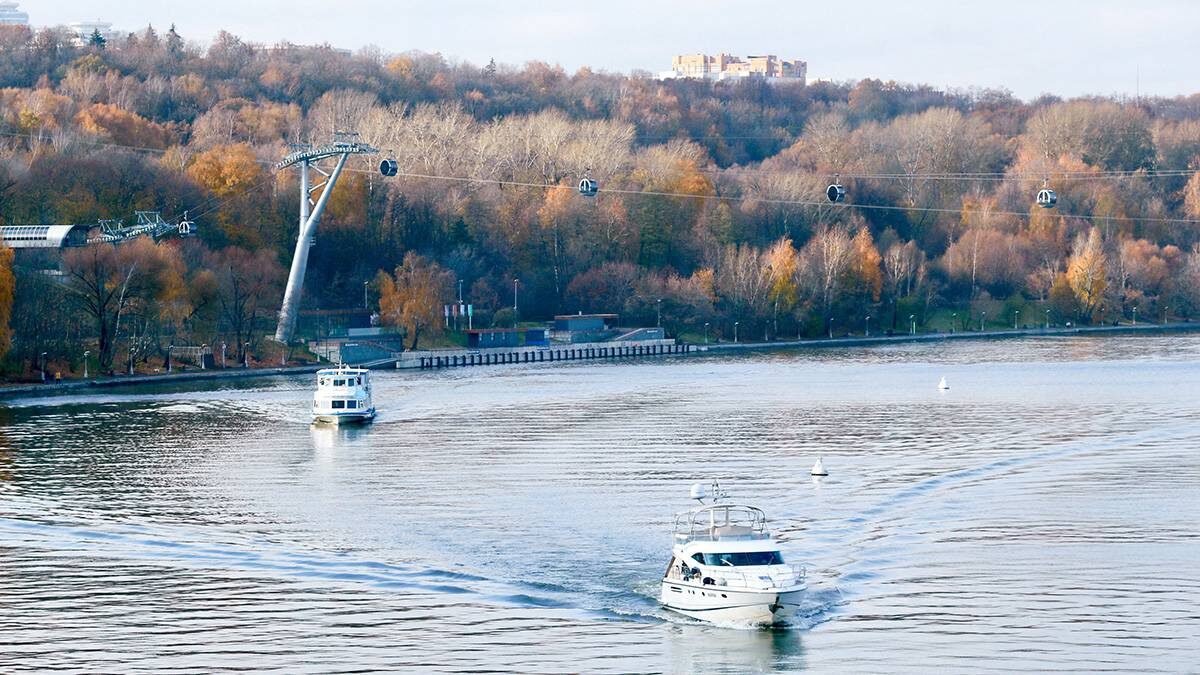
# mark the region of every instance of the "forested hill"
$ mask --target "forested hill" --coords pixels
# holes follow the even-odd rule
[[[47,350],[65,355],[115,329],[109,344],[134,336],[152,352],[168,342],[238,343],[271,321],[296,235],[297,178],[270,168],[297,141],[327,142],[335,130],[352,130],[399,161],[400,176],[384,179],[363,159],[333,194],[310,261],[305,307],[360,306],[366,281],[372,304],[404,287],[404,272],[384,281],[408,255],[405,272],[426,271],[437,311],[462,279],[466,299],[503,323],[517,278],[523,319],[580,311],[620,311],[629,323],[662,321],[671,333],[730,332],[733,321],[753,335],[855,330],[869,313],[886,329],[953,310],[965,317],[986,311],[996,320],[1043,302],[1057,320],[1112,321],[1141,309],[1188,316],[1199,306],[1200,256],[1195,251],[1200,206],[1200,94],[1172,99],[1063,101],[1049,95],[1027,104],[1002,91],[947,91],[888,82],[785,84],[664,81],[532,63],[520,67],[455,63],[434,55],[367,49],[353,55],[326,47],[255,46],[226,33],[204,47],[154,29],[77,48],[67,32],[0,26],[0,224],[88,223],[152,208],[177,219],[186,209],[199,226],[200,240],[160,245],[153,254],[162,273],[115,326],[87,313],[70,287],[57,288],[17,257],[14,356],[25,359]],[[252,275],[262,307],[237,307],[229,292]],[[387,297],[385,320],[409,323],[413,309]],[[597,197],[581,197],[572,187],[586,173],[602,184]],[[846,189],[844,204],[829,204],[824,190],[837,176]],[[1057,191],[1056,208],[1037,208],[1033,197],[1044,185]],[[64,259],[68,280],[82,263],[77,251]]]

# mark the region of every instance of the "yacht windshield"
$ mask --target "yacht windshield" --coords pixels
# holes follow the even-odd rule
[[[704,554],[704,564],[711,566],[759,566],[784,564],[781,553],[777,551],[764,551],[760,552],[707,553]]]

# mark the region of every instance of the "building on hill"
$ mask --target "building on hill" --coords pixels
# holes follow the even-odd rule
[[[77,46],[87,46],[93,35],[98,32],[105,41],[111,41],[119,36],[118,32],[114,30],[111,22],[95,21],[71,22],[68,27],[75,37],[74,41]]]
[[[0,25],[29,25],[29,18],[28,14],[18,9],[20,3],[5,0],[0,2]]]
[[[760,78],[770,82],[795,82],[806,84],[807,66],[806,61],[781,59],[774,55],[754,55],[741,58],[722,53],[714,56],[703,54],[677,55],[673,57],[671,70],[660,73],[660,79],[684,78],[714,80],[724,80],[746,78]]]

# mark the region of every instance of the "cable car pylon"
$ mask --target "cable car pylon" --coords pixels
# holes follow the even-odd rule
[[[302,145],[275,165],[275,170],[281,170],[297,164],[300,168],[300,194],[299,229],[296,246],[280,311],[274,340],[284,343],[290,342],[294,333],[309,253],[316,227],[328,201],[330,195],[340,176],[349,156],[353,154],[375,154],[379,151],[368,144],[350,140],[358,135],[350,132],[336,132],[332,143],[318,146]],[[320,168],[316,163],[331,158],[337,158],[334,168],[328,173]],[[325,180],[310,187],[309,168],[325,176]],[[314,204],[311,199],[311,195],[319,189],[322,193]]]

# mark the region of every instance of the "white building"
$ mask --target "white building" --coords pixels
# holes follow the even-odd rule
[[[19,3],[5,0],[0,2],[0,25],[29,25],[29,17],[27,13],[23,12],[18,9]]]
[[[83,46],[87,45],[93,34],[97,32],[107,41],[111,41],[119,35],[112,27],[112,22],[93,21],[71,22],[68,26],[75,36],[75,42],[77,46]]]

